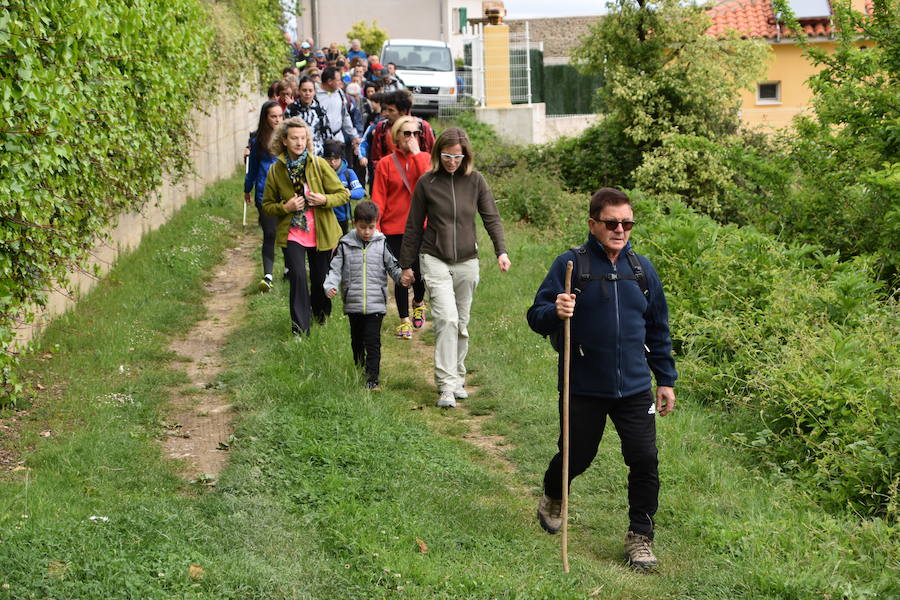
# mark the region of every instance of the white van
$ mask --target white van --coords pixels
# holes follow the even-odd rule
[[[440,41],[413,39],[391,39],[384,42],[380,56],[380,62],[385,66],[392,61],[396,66],[397,75],[414,96],[413,111],[419,113],[437,113],[441,104],[455,103],[457,99],[457,82],[454,62],[448,45]]]

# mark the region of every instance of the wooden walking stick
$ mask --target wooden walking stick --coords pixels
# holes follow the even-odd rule
[[[569,464],[569,399],[571,319],[567,317],[564,322],[563,371],[562,396],[562,502],[561,513],[562,519],[561,546],[564,573],[569,573],[568,550],[568,486]],[[573,261],[568,261],[566,266],[565,285],[565,294],[571,294],[571,281],[573,269]]]

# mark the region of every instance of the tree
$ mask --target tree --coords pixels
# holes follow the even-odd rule
[[[730,37],[717,39],[705,34],[712,23],[702,6],[684,5],[678,0],[614,0],[608,4],[610,13],[597,21],[573,56],[584,72],[602,75],[606,84],[598,90],[600,110],[604,118],[594,136],[617,147],[597,150],[598,157],[612,152],[624,157],[608,176],[620,185],[631,185],[631,172],[640,165],[643,154],[661,145],[668,135],[679,134],[712,138],[735,132],[739,125],[739,90],[753,84],[762,73],[769,49],[761,42]]]
[[[832,0],[833,23],[837,46],[831,53],[809,44],[804,35],[797,36],[797,43],[804,47],[806,57],[822,69],[808,81],[813,93],[812,114],[795,119],[795,134],[789,138],[790,152],[801,172],[796,186],[798,197],[795,202],[805,218],[798,222],[797,233],[808,239],[823,238],[845,254],[873,253],[882,264],[882,276],[897,287],[900,270],[900,250],[896,242],[900,237],[900,6],[893,0],[872,0],[870,13],[865,15],[851,9],[849,0]],[[803,32],[785,0],[776,0],[775,5],[789,29],[795,32]]]
[[[379,27],[374,19],[370,25],[366,25],[365,21],[359,21],[353,25],[347,35],[348,43],[354,39],[359,39],[363,50],[368,54],[379,54],[384,41],[388,38],[387,32]]]

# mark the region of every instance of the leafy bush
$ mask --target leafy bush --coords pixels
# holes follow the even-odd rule
[[[211,23],[215,36],[212,41],[211,79],[217,86],[220,82],[232,87],[256,71],[260,89],[266,89],[271,82],[281,77],[281,69],[291,61],[287,60],[291,53],[285,42],[279,26],[284,24],[285,13],[282,0],[221,0],[214,2],[202,1],[212,18]]]
[[[661,199],[676,199],[720,222],[743,224],[753,223],[766,230],[777,234],[785,225],[786,216],[785,200],[790,194],[790,186],[795,168],[788,158],[765,135],[743,132],[739,135],[713,140],[704,137],[674,135],[663,140],[663,144],[645,156],[642,164],[634,173],[635,186],[652,196]]]
[[[576,222],[585,222],[587,202],[582,195],[569,193],[563,190],[558,180],[544,175],[529,168],[523,162],[491,180],[492,190],[500,206],[504,216],[520,221],[530,223],[542,229],[561,233]]]
[[[526,157],[531,167],[552,172],[560,177],[568,189],[590,193],[603,186],[632,187],[632,173],[640,164],[643,152],[625,139],[625,132],[618,121],[604,119],[590,127],[577,137],[564,137],[551,143],[537,147],[537,151]]]
[[[876,273],[895,287],[894,277],[900,260],[900,252],[893,240],[900,238],[900,162],[896,169],[874,172],[856,159],[864,150],[848,147],[851,141],[844,139],[840,146],[848,151],[838,151],[804,130],[815,126],[811,121],[799,121],[799,135],[787,132],[774,139],[746,132],[716,140],[691,136],[669,136],[659,148],[645,155],[643,164],[633,172],[635,186],[650,195],[665,200],[678,200],[722,223],[753,224],[762,230],[785,239],[829,246],[846,258],[868,255],[876,259]]]
[[[0,8],[0,43],[4,48],[4,59],[0,64],[0,264],[0,347],[6,348],[12,339],[12,327],[20,320],[28,320],[32,308],[43,305],[51,288],[65,285],[67,274],[121,210],[139,210],[167,173],[176,180],[189,171],[189,154],[192,144],[191,110],[216,102],[215,86],[222,80],[236,82],[255,61],[270,60],[276,49],[271,43],[278,22],[263,18],[280,4],[275,0],[235,0],[215,6],[196,0],[112,0],[100,3],[51,0],[37,4],[14,0]],[[13,378],[14,355],[0,353],[0,403],[12,400],[23,391]],[[222,62],[212,60],[236,51],[235,40],[251,33],[250,40],[260,42],[253,52],[241,54],[254,60]],[[239,28],[243,34],[217,33],[210,22]],[[254,22],[247,24],[238,17],[255,11]],[[238,19],[225,14],[221,6],[232,6]]]

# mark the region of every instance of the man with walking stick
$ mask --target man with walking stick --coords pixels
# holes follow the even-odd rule
[[[544,492],[537,509],[540,525],[551,534],[563,528],[563,454],[570,451],[568,483],[588,468],[596,454],[608,415],[619,434],[624,461],[629,468],[628,482],[629,524],[625,540],[625,553],[630,565],[643,571],[655,568],[658,562],[652,550],[659,487],[655,416],[669,414],[675,407],[674,383],[677,376],[671,350],[667,306],[660,280],[651,262],[633,251],[628,239],[635,224],[629,196],[616,188],[601,188],[591,197],[588,224],[590,232],[586,244],[557,256],[526,315],[533,331],[561,341],[564,321],[571,319],[569,383],[569,448],[565,448],[560,434],[559,451],[551,460],[544,477]],[[575,264],[571,294],[566,294],[564,278],[568,260]],[[563,410],[563,347],[559,349],[560,414]],[[651,371],[657,383],[655,399],[652,393]]]

